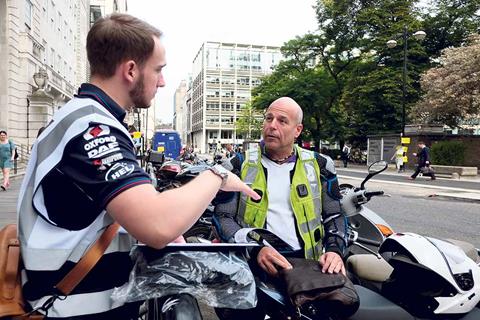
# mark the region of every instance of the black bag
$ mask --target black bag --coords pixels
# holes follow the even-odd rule
[[[9,139],[10,150],[14,155],[14,160],[18,159],[19,155],[17,150],[17,146],[13,147],[13,142],[10,140]]]
[[[303,312],[310,312],[313,306],[317,311],[327,314],[334,314],[341,317],[348,317],[354,314],[359,308],[359,297],[352,282],[341,273],[335,274],[322,273],[320,265],[318,261],[299,258],[288,258],[294,269],[284,270],[280,271],[281,278],[285,281],[287,292],[292,303]]]
[[[432,168],[429,166],[425,166],[420,169],[424,177],[425,176],[431,176],[434,172],[433,168]]]

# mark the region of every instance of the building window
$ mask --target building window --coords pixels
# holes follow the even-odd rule
[[[96,5],[91,5],[90,8],[90,27],[100,18],[102,17],[102,11],[100,6]]]
[[[33,6],[31,1],[29,0],[25,0],[25,25],[29,28],[27,29],[31,29],[32,23],[32,16]]]
[[[233,137],[232,133],[234,132],[230,131],[221,131],[221,139],[232,139],[232,135]]]
[[[49,59],[50,63],[50,67],[54,68],[53,67],[55,64],[55,60],[56,54],[55,56],[55,51],[52,47],[50,50],[50,55]]]
[[[210,111],[218,111],[219,107],[219,103],[218,102],[214,103],[215,102],[207,102],[206,107],[207,110]]]

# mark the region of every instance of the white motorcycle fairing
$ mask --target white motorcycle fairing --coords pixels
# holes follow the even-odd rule
[[[430,270],[440,276],[456,289],[457,293],[453,293],[449,296],[437,296],[433,298],[438,302],[438,307],[432,311],[436,314],[462,314],[470,312],[477,304],[480,300],[480,267],[472,260],[458,247],[445,241],[423,236],[413,233],[395,233],[386,239],[380,248],[379,253],[390,252],[400,252],[405,253],[412,259],[421,266]]]

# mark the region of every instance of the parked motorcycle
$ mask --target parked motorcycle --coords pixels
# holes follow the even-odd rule
[[[347,261],[347,269],[352,273],[361,301],[360,309],[351,319],[438,319],[480,319],[480,259],[479,250],[469,243],[453,240],[445,241],[412,233],[394,233],[391,227],[374,212],[364,206],[372,197],[383,195],[383,191],[370,191],[365,188],[365,183],[374,176],[386,170],[388,164],[383,160],[369,166],[369,173],[359,188],[343,188],[342,206],[349,219],[349,228],[350,256]],[[363,250],[367,254],[362,254],[357,250]],[[388,316],[384,315],[388,309]]]
[[[382,191],[370,191],[365,188],[367,181],[387,168],[386,161],[380,161],[370,165],[367,176],[360,186],[342,185],[342,207],[349,220],[348,233],[348,257],[346,266],[360,298],[360,306],[357,312],[348,319],[355,320],[399,320],[456,319],[469,320],[480,319],[480,251],[471,245],[453,240],[444,241],[411,233],[394,233],[388,223],[364,205],[373,197],[384,195]],[[273,283],[257,279],[257,292],[269,316],[275,319],[297,319],[301,320],[320,319],[337,319],[335,315],[331,315],[328,310],[321,310],[312,305],[305,309],[293,307],[284,289]],[[263,244],[264,240],[281,252],[288,250],[279,238],[280,247],[275,247],[275,235],[270,234],[268,239],[257,235],[250,237]]]
[[[206,170],[211,166],[220,162],[208,162],[190,154],[187,161],[169,159],[159,162],[151,164],[152,172],[151,177],[152,181],[157,191],[162,192],[172,189],[181,187],[196,177],[202,172]],[[216,204],[225,202],[231,199],[234,194],[221,191],[220,190],[199,219],[183,236],[187,239],[196,237],[209,240],[214,239],[214,232],[212,224],[212,220],[214,209]],[[230,170],[231,168],[226,168]]]

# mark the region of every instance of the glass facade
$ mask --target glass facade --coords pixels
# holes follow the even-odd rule
[[[278,47],[261,46],[207,42],[202,46],[194,60],[193,65],[192,102],[191,110],[192,136],[202,137],[205,141],[203,146],[198,146],[204,151],[210,150],[213,144],[242,143],[241,137],[236,135],[234,124],[241,115],[242,110],[251,98],[251,90],[260,84],[263,76],[271,73],[273,69],[280,61],[282,57]]]

